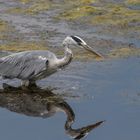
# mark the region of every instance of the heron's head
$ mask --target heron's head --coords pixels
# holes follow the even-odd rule
[[[79,46],[80,48],[84,48],[84,49],[93,53],[94,54],[99,57],[101,57],[103,56],[94,50],[93,49],[93,48],[88,45],[87,44],[84,40],[77,36],[68,36],[64,39],[63,44],[65,46]]]

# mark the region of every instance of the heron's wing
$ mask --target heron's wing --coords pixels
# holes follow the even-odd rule
[[[17,53],[12,55],[11,55],[1,58],[0,59],[0,75],[4,76],[8,78],[15,78],[26,79],[30,79],[38,74],[43,71],[47,69],[48,61],[48,59],[47,58],[36,55],[34,55],[30,53]]]

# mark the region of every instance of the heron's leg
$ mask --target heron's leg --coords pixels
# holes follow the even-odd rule
[[[28,89],[30,88],[34,88],[38,86],[36,85],[35,81],[31,80],[22,80],[22,88],[25,89],[29,88]]]
[[[29,83],[29,85],[27,86],[32,87],[37,87],[36,82],[34,80],[30,80]]]
[[[22,83],[21,82],[22,87],[28,87],[29,85],[29,80],[23,80],[21,81]]]

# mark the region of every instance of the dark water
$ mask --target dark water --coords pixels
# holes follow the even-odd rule
[[[38,82],[37,84],[44,89],[54,89],[48,93],[46,92],[41,93],[41,90],[35,91],[35,93],[24,91],[17,89],[13,89],[6,91],[2,91],[2,84],[5,83],[18,87],[20,85],[20,81],[15,79],[13,80],[4,80],[0,79],[0,134],[0,139],[5,140],[23,140],[27,139],[34,140],[65,140],[70,139],[69,135],[65,133],[65,129],[64,126],[68,117],[66,112],[70,113],[73,120],[75,120],[72,126],[73,130],[79,128],[105,120],[106,121],[95,129],[91,131],[85,139],[88,140],[102,140],[100,139],[109,140],[140,140],[140,120],[139,122],[140,114],[140,58],[138,57],[128,56],[128,58],[124,58],[108,59],[103,61],[87,60],[82,61],[78,60],[74,60],[66,69]],[[3,33],[6,37],[6,38],[0,40],[0,44],[12,43],[17,41],[26,42],[34,41],[36,42],[45,40],[49,46],[54,46],[54,48],[49,47],[55,52],[55,47],[61,46],[60,45],[65,36],[70,35],[78,35],[84,37],[89,44],[96,48],[100,52],[104,54],[108,53],[112,49],[128,47],[131,42],[138,48],[140,44],[139,36],[132,32],[127,34],[122,32],[119,34],[114,34],[108,31],[102,31],[102,28],[93,26],[88,24],[84,24],[79,21],[77,22],[70,22],[53,18],[55,16],[62,10],[60,9],[51,9],[48,11],[33,15],[28,14],[7,12],[10,8],[24,7],[24,5],[14,0],[0,0],[0,19],[5,21],[12,26],[16,30]],[[46,116],[48,107],[48,106],[53,108],[49,110],[54,112],[53,116]],[[123,1],[111,1],[116,3],[120,3]],[[6,54],[8,52],[2,52],[1,56]]]

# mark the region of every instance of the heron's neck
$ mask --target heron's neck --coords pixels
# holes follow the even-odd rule
[[[64,57],[58,60],[58,67],[60,67],[60,68],[65,66],[69,64],[71,61],[73,57],[72,51],[66,46],[63,48],[65,49],[65,53]]]

